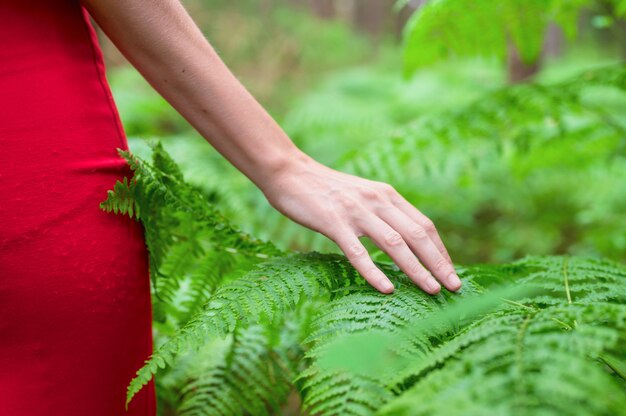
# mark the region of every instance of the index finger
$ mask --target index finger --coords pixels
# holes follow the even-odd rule
[[[332,238],[338,245],[352,265],[370,285],[382,293],[387,294],[394,292],[394,287],[392,283],[382,271],[376,266],[363,245],[356,235],[351,231],[346,230],[338,233]]]

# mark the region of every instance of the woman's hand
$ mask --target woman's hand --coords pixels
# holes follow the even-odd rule
[[[374,263],[358,237],[367,236],[382,250],[386,252],[401,269],[428,294],[437,294],[441,288],[437,280],[450,290],[455,291],[461,287],[461,282],[455,272],[450,258],[432,222],[406,200],[388,184],[368,180],[331,169],[306,157],[294,161],[273,175],[261,188],[272,206],[293,220],[326,236],[338,244],[356,270],[376,289],[384,293],[391,293],[394,289],[392,283]]]
[[[324,234],[337,243],[357,270],[377,289],[386,294],[394,290],[392,284],[375,265],[359,240],[359,236],[368,236],[397,263],[404,272],[428,293],[436,293],[441,289],[435,278],[451,290],[458,290],[461,284],[455,273],[450,259],[431,221],[405,200],[388,185],[337,172],[314,161],[300,152],[278,125],[241,84],[225,65],[178,0],[81,0],[104,31],[153,87],[164,97],[227,159],[261,188],[273,206],[300,224]]]

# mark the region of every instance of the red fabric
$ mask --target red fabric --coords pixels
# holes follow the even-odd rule
[[[105,77],[102,56],[86,12],[76,0],[0,0],[0,415],[7,416],[101,416],[130,415],[153,416],[155,412],[154,385],[150,385],[137,395],[126,413],[124,407],[126,385],[152,351],[151,312],[147,253],[141,224],[127,217],[104,213],[98,206],[115,181],[132,174],[116,151],[117,147],[127,149],[127,142]]]

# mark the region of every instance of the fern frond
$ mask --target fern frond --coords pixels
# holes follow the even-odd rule
[[[360,415],[364,416],[373,414],[379,406],[391,399],[393,395],[377,379],[360,375],[349,374],[344,372],[333,372],[323,371],[315,367],[310,367],[308,371],[304,374],[308,379],[304,386],[306,400],[305,405],[307,410],[312,414],[331,415]]]
[[[294,309],[303,299],[312,299],[352,285],[363,284],[358,274],[345,259],[338,256],[313,254],[280,257],[258,265],[244,276],[220,287],[209,299],[205,307],[177,333],[175,337],[165,342],[137,373],[137,377],[130,383],[128,390],[128,400],[151,379],[158,369],[172,363],[177,355],[186,351],[199,349],[209,338],[222,337],[239,327],[264,322],[272,322],[279,319],[286,311]]]
[[[625,126],[623,122],[623,108],[612,108],[588,97],[595,88],[608,89],[623,101],[626,90],[626,67],[621,64],[584,72],[568,80],[550,85],[528,84],[495,91],[464,107],[431,116],[422,117],[394,134],[389,140],[377,142],[359,152],[345,157],[339,169],[362,176],[392,184],[408,200],[417,206],[427,207],[429,216],[444,235],[456,235],[449,244],[458,261],[502,261],[533,254],[589,252],[618,259],[626,259],[622,236],[626,231],[626,222],[620,213],[626,193],[622,192],[626,168]],[[604,202],[599,202],[597,194],[590,194],[587,189],[596,189]]]
[[[450,304],[476,295],[482,292],[480,286],[464,276],[464,285],[461,291],[455,294],[445,291],[436,296],[430,296],[417,289],[395,267],[383,267],[385,274],[395,279],[397,288],[393,295],[384,296],[364,288],[357,288],[325,306],[314,319],[309,337],[304,341],[312,346],[305,355],[311,364],[298,378],[305,381],[302,388],[305,398],[304,407],[312,413],[325,415],[338,414],[369,414],[393,397],[393,393],[388,387],[386,362],[363,364],[370,367],[367,372],[357,374],[327,368],[318,361],[326,356],[328,345],[333,345],[338,338],[361,334],[373,334],[385,338],[393,338],[411,323],[425,319],[433,313],[446,309]],[[398,341],[394,347],[397,351],[411,349],[412,352],[419,348],[427,352],[435,338],[433,333],[433,338],[419,343],[413,342],[410,346]],[[462,322],[450,322],[446,330],[438,335],[442,337],[446,331],[453,332]],[[361,360],[367,360],[368,355],[363,353]],[[372,341],[366,338],[364,342]]]
[[[624,307],[616,305],[605,305],[594,307],[576,305],[566,310],[545,310],[530,314],[515,312],[486,319],[460,336],[462,349],[455,349],[453,354],[446,354],[436,361],[424,362],[406,371],[419,375],[419,382],[380,411],[380,414],[407,415],[436,414],[477,414],[494,411],[505,414],[535,414],[539,412],[553,412],[557,414],[620,414],[626,399],[624,392],[593,358],[605,350],[614,351],[624,340]],[[581,320],[592,310],[611,318]],[[579,328],[567,330],[558,322],[579,322]],[[598,384],[607,390],[602,394],[593,394]],[[450,348],[447,342],[441,349]],[[460,371],[464,377],[457,377]],[[478,331],[482,336],[476,337]]]
[[[622,353],[626,340],[626,307],[624,303],[626,276],[624,267],[613,263],[581,258],[531,258],[517,264],[519,274],[515,279],[516,284],[540,286],[543,290],[541,295],[521,299],[507,307],[489,314],[466,327],[428,354],[414,355],[416,359],[391,381],[398,386],[412,386],[382,409],[379,414],[409,415],[432,414],[478,414],[496,410],[505,414],[534,414],[541,412],[560,414],[620,414],[626,401],[626,394],[621,386],[601,364],[601,356]],[[608,391],[601,395],[596,387],[600,385]]]
[[[117,182],[105,201],[100,204],[104,211],[133,215],[144,223],[146,243],[149,251],[150,273],[156,298],[170,303],[176,296],[197,297],[203,292],[194,289],[192,294],[179,294],[185,281],[193,288],[217,286],[215,279],[226,275],[225,269],[219,274],[198,274],[194,272],[198,264],[206,263],[205,256],[213,257],[212,253],[216,250],[238,259],[229,263],[235,268],[237,264],[247,264],[248,260],[257,262],[280,253],[272,244],[254,239],[233,227],[213,206],[206,196],[185,182],[180,169],[163,148],[159,141],[152,145],[152,163],[147,162],[127,151],[119,149],[119,154],[126,159],[134,174],[133,178]],[[163,308],[170,307],[158,303],[155,307],[155,317],[164,316]],[[181,314],[193,314],[196,310],[185,310],[183,303]],[[202,301],[185,304],[196,308]]]
[[[231,415],[235,416],[243,414],[265,415],[276,414],[291,388],[291,370],[285,356],[288,345],[271,345],[266,333],[266,329],[257,325],[235,331],[230,349],[224,363],[201,372],[197,372],[195,379],[187,384],[181,392],[181,403],[177,411],[182,415]]]
[[[139,208],[136,203],[136,182],[130,181],[125,176],[122,181],[117,181],[114,186],[113,189],[108,191],[106,200],[101,203],[100,206],[105,212],[113,212],[116,214],[126,214],[132,218],[139,218],[140,214]]]
[[[616,263],[577,257],[532,257],[506,266],[479,265],[459,269],[465,285],[459,294],[442,293],[433,297],[420,292],[394,265],[379,264],[397,288],[393,295],[380,295],[368,286],[343,256],[314,254],[283,255],[271,245],[253,239],[230,226],[196,189],[186,185],[174,162],[159,147],[153,166],[127,154],[135,172],[136,188],[131,188],[132,181],[121,182],[106,207],[125,207],[127,215],[130,198],[139,209],[155,254],[159,253],[157,289],[164,298],[159,307],[168,320],[167,336],[128,386],[127,403],[161,368],[182,364],[181,370],[171,372],[167,383],[182,383],[175,398],[183,414],[275,414],[294,385],[303,396],[305,409],[320,415],[419,414],[575,414],[619,414],[626,406],[623,347],[626,343],[626,268]],[[226,339],[219,360],[207,361],[201,350],[222,337]],[[522,295],[502,298],[499,286],[520,286]],[[341,350],[349,359],[338,364],[329,358]],[[302,320],[294,320],[291,313],[303,311]],[[441,138],[455,141],[455,131]],[[619,84],[622,75],[608,77]],[[540,292],[524,293],[531,286]],[[477,130],[487,129],[478,122]]]

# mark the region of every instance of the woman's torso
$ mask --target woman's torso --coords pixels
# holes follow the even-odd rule
[[[127,143],[106,81],[101,53],[87,15],[77,0],[0,0],[0,415],[17,416],[61,415],[70,416],[155,415],[154,385],[150,384],[131,402],[128,413],[124,410],[125,388],[135,372],[152,351],[151,318],[148,260],[141,224],[127,217],[104,213],[98,206],[116,181],[132,174],[125,161],[116,153],[116,147],[127,149]]]

